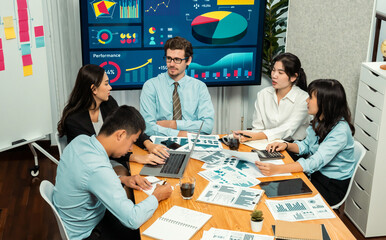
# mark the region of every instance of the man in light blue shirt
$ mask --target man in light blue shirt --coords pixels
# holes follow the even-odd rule
[[[147,180],[139,176],[117,176],[110,163],[109,157],[121,157],[131,150],[132,145],[137,139],[145,127],[144,119],[134,107],[122,106],[107,118],[102,127],[98,136],[91,136],[81,135],[74,139],[65,149],[58,165],[56,182],[53,194],[53,203],[59,214],[64,224],[70,239],[83,239],[90,236],[104,217],[107,210],[119,220],[118,224],[124,228],[137,229],[150,218],[158,206],[158,202],[169,197],[172,191],[170,184],[157,187],[153,194],[139,204],[135,204],[128,198],[119,178],[125,178],[121,180],[126,186],[136,189],[147,189],[152,186]],[[103,231],[98,234],[112,238],[107,227],[102,227]],[[114,225],[114,230],[109,230],[112,232],[119,228]],[[124,238],[129,236],[119,236]],[[107,239],[102,237],[98,239]]]
[[[185,39],[180,37],[175,37],[168,40],[164,46],[165,55],[168,71],[146,81],[142,89],[140,100],[140,111],[146,122],[146,134],[150,135],[173,136],[186,137],[188,131],[193,132],[197,132],[200,127],[202,120],[204,122],[201,133],[208,134],[212,133],[214,122],[214,108],[206,85],[201,81],[186,75],[185,70],[192,61],[193,49],[191,43]],[[178,105],[180,105],[180,117],[176,116],[176,102],[174,96],[177,90]]]

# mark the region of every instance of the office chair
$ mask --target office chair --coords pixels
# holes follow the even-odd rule
[[[64,149],[67,145],[67,138],[65,134],[63,137],[59,137],[59,133],[57,131],[55,134],[55,139],[58,145],[59,154],[60,158],[62,154]]]
[[[363,145],[359,142],[358,141],[354,141],[354,157],[356,161],[356,165],[355,166],[353,175],[351,179],[350,180],[348,188],[346,193],[344,197],[340,202],[335,205],[331,206],[332,209],[339,209],[339,208],[346,200],[350,192],[353,182],[355,175],[360,164],[364,156],[365,156],[366,150]]]
[[[52,202],[52,197],[54,185],[50,182],[46,180],[43,180],[40,185],[40,193],[43,198],[49,205],[52,209],[53,211],[59,227],[60,233],[61,236],[63,240],[69,240],[66,230],[62,221],[57,211]]]

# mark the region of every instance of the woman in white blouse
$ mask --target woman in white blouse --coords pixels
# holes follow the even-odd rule
[[[255,110],[252,125],[252,131],[234,131],[234,136],[239,137],[241,142],[253,140],[266,139],[269,141],[276,139],[283,139],[291,141],[304,139],[306,135],[306,129],[309,125],[309,114],[308,116],[306,99],[308,98],[306,76],[300,62],[299,58],[293,54],[289,53],[283,53],[273,59],[271,75],[272,81],[272,86],[265,88],[257,93],[257,98],[255,104]]]

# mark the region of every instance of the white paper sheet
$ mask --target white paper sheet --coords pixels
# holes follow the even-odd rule
[[[220,240],[247,240],[245,239],[252,240],[273,240],[274,236],[263,235],[250,233],[246,232],[241,232],[222,229],[212,228],[208,231],[204,231],[203,236],[200,240],[212,240],[216,239]]]
[[[197,200],[198,201],[214,204],[230,207],[238,208],[246,210],[253,210],[260,200],[263,194],[264,194],[264,190],[251,188],[228,185],[209,182],[208,184]]]
[[[294,221],[301,221],[317,219],[322,219],[335,218],[334,214],[321,198],[320,194],[310,198],[304,198],[285,200],[267,200],[265,202],[269,209],[275,220]]]
[[[199,172],[198,174],[203,177],[209,181],[218,183],[223,184],[227,184],[244,187],[250,187],[255,186],[261,182],[258,179],[251,177],[247,175],[235,168],[228,166],[224,166],[214,169],[210,169]]]

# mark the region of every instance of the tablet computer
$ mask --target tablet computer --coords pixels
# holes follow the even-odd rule
[[[313,192],[301,178],[296,178],[294,179],[282,180],[276,181],[262,182],[259,184],[262,189],[265,190],[266,195],[270,198],[275,197],[290,196],[292,195],[309,194]]]

